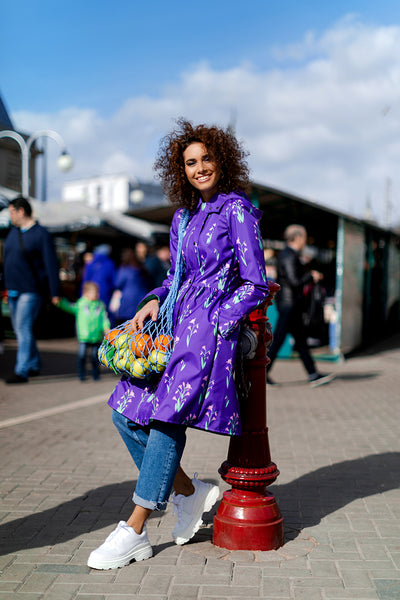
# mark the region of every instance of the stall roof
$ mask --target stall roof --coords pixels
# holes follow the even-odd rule
[[[124,214],[118,211],[108,212],[103,212],[89,206],[83,201],[69,202],[43,203],[30,198],[35,218],[52,233],[59,233],[92,229],[107,226],[111,228],[146,241],[152,240],[153,236],[169,234],[169,226],[164,224],[150,223],[142,219]],[[0,214],[0,227],[8,228],[10,224],[8,211],[4,210]]]
[[[359,219],[331,208],[284,191],[261,184],[252,182],[249,194],[253,201],[257,201],[264,214],[261,223],[262,234],[264,239],[283,240],[283,233],[287,225],[294,223],[302,224],[307,228],[309,235],[318,247],[331,247],[336,244],[338,218],[342,217],[362,226],[371,228],[395,235],[399,235],[394,232],[382,228],[376,223]],[[165,223],[170,223],[177,206],[170,205],[147,208],[139,208],[131,213],[150,222],[155,220]]]
[[[110,225],[126,233],[140,238],[149,240],[155,235],[169,234],[170,227],[167,225],[156,223],[150,223],[144,220],[132,216],[128,216],[116,211],[105,213],[105,221]]]
[[[306,227],[310,237],[314,238],[316,246],[322,247],[331,246],[333,241],[336,241],[338,219],[342,218],[356,224],[365,229],[374,230],[381,234],[399,237],[399,232],[381,226],[376,222],[358,218],[335,209],[281,190],[256,183],[251,183],[251,189],[254,197],[258,199],[259,205],[264,212],[262,224],[264,238],[282,239],[285,227],[291,223],[299,223]]]
[[[257,200],[259,208],[264,211],[261,226],[263,238],[273,240],[282,240],[284,236],[284,231],[288,225],[294,223],[303,225],[307,230],[310,242],[321,248],[336,246],[337,229],[339,213],[321,205],[278,190],[254,183],[251,187],[251,196],[253,201]]]

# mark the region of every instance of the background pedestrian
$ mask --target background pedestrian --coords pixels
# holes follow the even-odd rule
[[[86,368],[87,354],[89,349],[92,368],[92,378],[96,381],[100,379],[99,363],[97,353],[105,333],[108,332],[110,325],[105,305],[99,298],[99,288],[97,283],[88,281],[83,284],[83,295],[76,303],[72,303],[62,297],[58,303],[58,307],[67,312],[76,315],[76,330],[79,343],[78,356],[77,360],[78,374],[80,381],[86,380]]]
[[[142,265],[139,261],[133,248],[125,248],[122,253],[120,266],[117,270],[115,281],[115,288],[110,305],[110,312],[112,312],[114,323],[117,325],[133,317],[140,302],[150,289],[147,274]]]
[[[109,304],[114,288],[116,270],[114,262],[110,256],[111,252],[111,246],[108,244],[101,244],[94,249],[93,256],[87,255],[86,258],[85,265],[82,277],[82,287],[85,282],[89,281],[97,283],[99,288],[99,297],[108,309]]]
[[[151,282],[151,287],[160,287],[166,276],[170,267],[170,251],[168,246],[160,245],[146,255],[145,263],[144,263]]]
[[[33,331],[33,326],[44,298],[51,298],[55,305],[59,299],[59,272],[57,258],[53,241],[48,231],[33,219],[31,204],[25,197],[19,197],[9,202],[10,219],[13,226],[5,241],[4,252],[4,277],[13,328],[15,332],[18,344],[16,365],[14,374],[6,379],[6,383],[11,384],[27,383],[29,376],[34,376],[39,374],[41,366],[41,360]]]
[[[327,383],[333,379],[333,374],[322,374],[317,371],[314,361],[310,353],[307,342],[307,335],[303,321],[304,300],[303,291],[305,285],[311,282],[317,283],[323,279],[323,274],[315,270],[306,271],[299,255],[306,245],[307,237],[306,229],[301,225],[294,224],[287,227],[284,233],[286,245],[279,255],[277,261],[277,281],[281,288],[277,296],[276,302],[279,313],[279,317],[273,332],[273,340],[268,355],[270,362],[267,368],[267,384],[274,384],[269,374],[278,353],[288,333],[292,335],[295,341],[295,345],[308,375],[309,382],[313,387]]]

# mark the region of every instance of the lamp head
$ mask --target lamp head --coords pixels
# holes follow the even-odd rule
[[[58,167],[61,171],[66,172],[70,170],[73,166],[73,160],[71,156],[67,151],[63,151],[59,158],[58,159],[57,163]]]
[[[144,198],[144,193],[142,190],[138,189],[134,189],[130,194],[130,200],[135,204],[139,204],[143,202]]]

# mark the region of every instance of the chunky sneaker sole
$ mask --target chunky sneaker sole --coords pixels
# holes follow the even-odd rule
[[[134,559],[138,561],[144,560],[150,558],[153,554],[152,548],[148,539],[147,534],[146,527],[144,527],[142,533],[138,534],[124,521],[120,521],[115,529],[107,538],[103,544],[91,552],[87,562],[88,566],[94,569],[105,570],[118,568],[127,565]]]
[[[310,387],[317,387],[322,385],[327,384],[333,380],[335,378],[336,374],[327,374],[329,375],[324,375],[315,379],[310,381]]]
[[[106,559],[90,555],[87,564],[91,568],[99,570],[105,570],[119,568],[128,565],[133,559],[137,562],[153,557],[153,551],[151,546],[148,542],[137,546],[124,555],[113,559]]]
[[[178,532],[174,530],[172,534],[174,540],[177,545],[182,545],[188,542],[195,534],[203,523],[202,518],[203,513],[210,511],[218,499],[220,490],[218,486],[201,482],[205,486],[209,488],[205,496],[203,496],[203,500],[196,506],[190,522],[184,529]]]

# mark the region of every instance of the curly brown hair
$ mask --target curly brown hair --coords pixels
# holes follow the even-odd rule
[[[208,126],[201,124],[196,126],[181,117],[177,122],[177,128],[163,138],[160,143],[160,147],[154,165],[154,170],[161,181],[164,193],[169,197],[170,201],[192,210],[196,207],[200,194],[189,182],[186,176],[183,155],[184,150],[192,143],[200,142],[206,147],[211,160],[217,164],[221,172],[217,190],[222,193],[227,193],[246,189],[249,181],[249,170],[246,160],[248,152],[243,149],[229,128],[225,130],[216,126]]]

